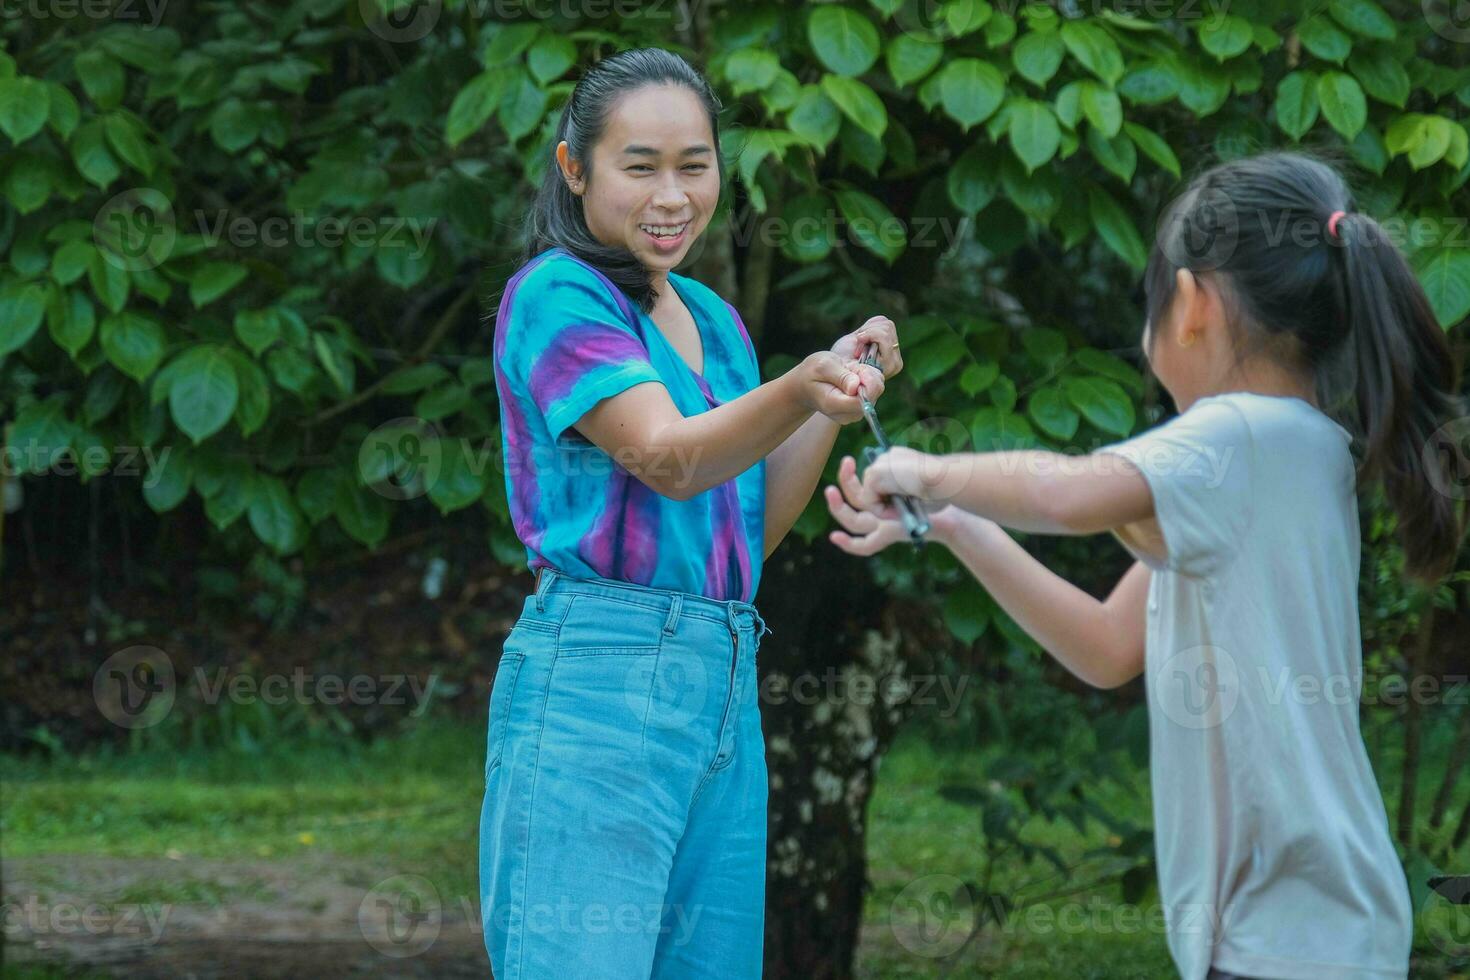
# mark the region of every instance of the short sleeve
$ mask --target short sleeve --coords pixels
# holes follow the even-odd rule
[[[1235,556],[1249,527],[1253,510],[1252,485],[1253,456],[1249,425],[1237,407],[1218,397],[1199,401],[1185,413],[1156,428],[1128,440],[1098,450],[1126,458],[1141,471],[1149,486],[1167,555],[1162,565],[1144,557],[1149,566],[1200,578],[1219,574]]]
[[[504,332],[496,347],[501,369],[516,391],[526,396],[540,411],[554,441],[600,401],[641,383],[663,381],[652,363],[630,302],[594,271],[569,257],[553,256],[542,261],[508,289],[498,317],[498,329]]]

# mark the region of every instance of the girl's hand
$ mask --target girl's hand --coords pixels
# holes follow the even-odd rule
[[[860,384],[871,401],[884,391],[884,380],[882,374],[872,366],[860,364],[855,359],[845,359],[832,352],[819,352],[808,356],[795,370],[799,383],[799,396],[803,404],[809,411],[821,413],[839,424],[845,424],[863,418],[858,392]]]
[[[889,496],[901,495],[942,505],[948,503],[948,494],[944,493],[946,470],[945,457],[928,454],[907,447],[897,446],[883,452],[865,468],[858,495],[854,501],[855,506],[876,513],[889,506],[885,501]]]
[[[840,338],[831,348],[832,352],[845,359],[860,360],[865,355],[869,343],[876,342],[878,346],[878,365],[885,378],[890,378],[902,371],[903,361],[898,349],[899,345],[896,326],[890,318],[881,315],[872,317],[855,331]],[[879,393],[867,388],[869,400],[876,402]]]
[[[856,506],[865,494],[863,484],[857,479],[855,458],[846,455],[839,464],[838,479],[841,489],[829,484],[823,491],[830,513],[846,531],[832,531],[828,537],[832,543],[849,554],[864,556],[875,554],[894,542],[909,542],[909,534],[895,505],[881,502],[876,509]],[[960,512],[947,505],[940,505],[939,509],[926,511],[932,528],[925,538],[947,544]]]

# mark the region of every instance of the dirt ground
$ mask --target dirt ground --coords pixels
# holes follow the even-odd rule
[[[37,963],[130,978],[329,978],[384,977],[487,978],[491,971],[482,942],[477,908],[441,903],[431,883],[411,875],[385,879],[381,871],[363,863],[144,859],[51,856],[5,860],[0,868],[3,878],[7,963]]]

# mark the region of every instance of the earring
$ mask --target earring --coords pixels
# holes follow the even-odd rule
[[[1192,346],[1195,341],[1195,335],[1191,334],[1186,335],[1182,335],[1179,341],[1180,346],[1188,348]]]

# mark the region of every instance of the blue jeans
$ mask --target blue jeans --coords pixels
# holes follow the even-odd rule
[[[753,605],[599,579],[574,579],[547,568],[506,640],[489,699],[485,796],[480,825],[480,894],[485,941],[496,980],[613,980],[659,978],[758,978],[762,970],[768,776],[757,696],[756,650],[767,628]]]

